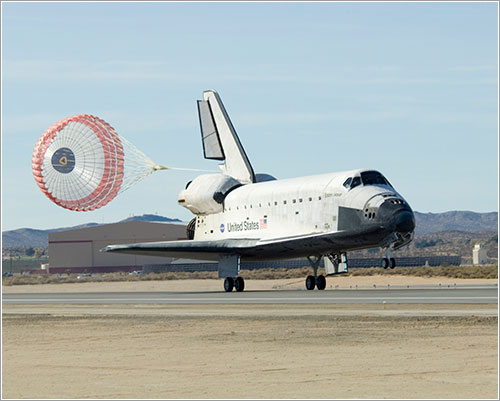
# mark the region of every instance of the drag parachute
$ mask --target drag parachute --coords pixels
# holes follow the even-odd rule
[[[168,169],[157,164],[133,145],[122,137],[105,121],[92,115],[77,115],[62,120],[48,128],[39,139],[34,149],[32,160],[32,171],[37,184],[46,196],[61,207],[76,211],[89,211],[97,209],[105,205],[136,182],[157,170]]]

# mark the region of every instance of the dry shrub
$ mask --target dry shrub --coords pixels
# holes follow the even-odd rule
[[[4,286],[34,284],[61,283],[102,282],[131,281],[170,280],[203,279],[218,279],[218,272],[170,272],[154,273],[143,275],[134,275],[124,272],[120,272],[77,278],[78,274],[73,274],[61,276],[47,274],[41,275],[21,275],[10,277],[3,277],[2,283]],[[479,279],[498,279],[498,265],[485,265],[483,266],[433,266],[411,267],[398,267],[394,269],[372,268],[350,268],[348,276],[398,275],[424,277],[437,277]],[[314,272],[311,267],[289,269],[285,268],[271,269],[242,270],[241,275],[246,279],[254,279],[258,280],[275,279],[303,278]]]
[[[349,275],[356,276],[387,275],[398,275],[424,277],[442,277],[453,278],[476,279],[498,279],[498,265],[483,265],[481,266],[432,266],[410,267],[397,267],[394,269],[372,268],[354,268],[349,270]]]

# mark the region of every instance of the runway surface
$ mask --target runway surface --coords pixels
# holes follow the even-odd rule
[[[407,288],[333,289],[322,291],[290,290],[258,291],[247,291],[239,293],[211,292],[104,292],[72,293],[47,293],[3,294],[2,299],[4,305],[55,304],[134,304],[138,305],[155,304],[224,304],[229,305],[240,304],[378,304],[382,303],[393,304],[498,304],[498,286],[479,286],[462,288],[458,287]]]

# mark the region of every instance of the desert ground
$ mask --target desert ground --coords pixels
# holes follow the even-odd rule
[[[493,398],[498,398],[498,305],[450,305],[82,305],[3,305],[2,398]],[[84,291],[221,291],[221,280],[170,280],[166,281],[65,284],[3,287],[3,292]],[[345,277],[345,282],[337,279],[328,283],[327,289],[336,287],[432,284],[464,284],[460,279],[434,279],[399,277]],[[304,288],[303,278],[280,280],[247,280],[247,290]],[[469,283],[497,282],[497,280],[473,280]]]
[[[1,290],[5,293],[25,293],[82,292],[106,291],[110,292],[133,291],[223,291],[223,280],[213,279],[189,279],[187,280],[162,280],[140,281],[92,282],[52,284],[34,284],[3,286]],[[498,279],[472,279],[441,277],[421,277],[397,275],[381,275],[377,276],[349,276],[327,277],[327,289],[365,287],[407,286],[438,285],[448,286],[470,284],[493,284],[498,283]],[[274,279],[245,279],[245,291],[260,290],[278,290],[282,289],[293,290],[303,290],[305,286],[305,277],[298,278]]]

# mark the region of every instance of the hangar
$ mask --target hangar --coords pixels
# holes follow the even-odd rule
[[[145,264],[169,264],[175,259],[166,257],[119,254],[100,252],[106,245],[144,242],[178,240],[186,239],[186,223],[173,223],[134,221],[130,221],[96,226],[50,233],[48,238],[49,256],[49,273],[101,273],[119,271],[130,271],[141,270]]]

